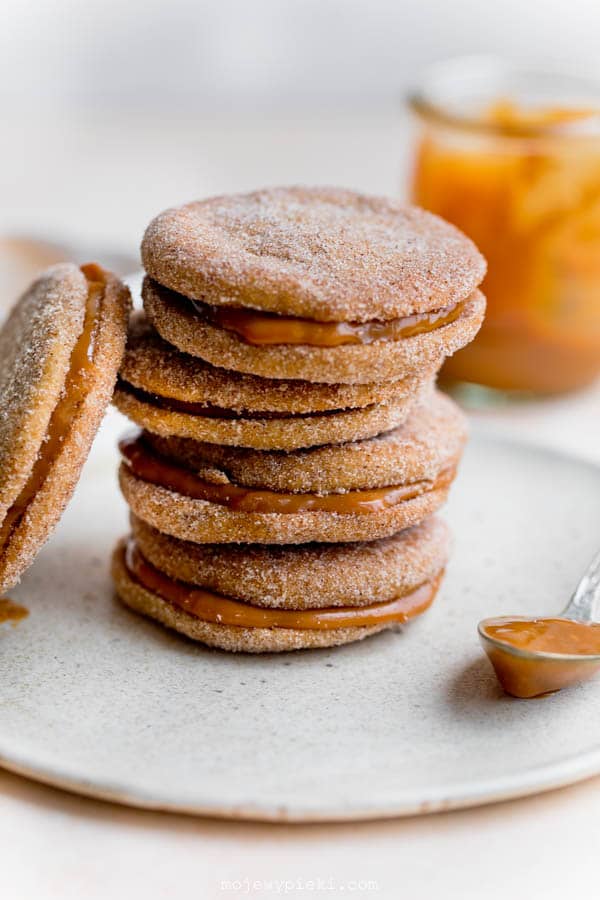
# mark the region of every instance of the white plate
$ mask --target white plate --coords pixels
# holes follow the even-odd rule
[[[591,683],[536,701],[517,701],[502,695],[475,638],[477,619],[491,614],[551,612],[560,609],[600,539],[600,469],[552,453],[480,437],[471,441],[446,514],[455,532],[455,551],[442,594],[430,612],[403,633],[388,633],[348,647],[259,657],[230,655],[201,647],[123,609],[114,601],[106,568],[113,543],[124,530],[125,510],[116,493],[113,439],[121,424],[113,413],[98,440],[78,492],[56,534],[12,596],[31,610],[28,620],[0,631],[0,760],[6,768],[76,791],[133,805],[239,818],[305,821],[386,817],[473,805],[549,789],[600,772],[600,683]]]

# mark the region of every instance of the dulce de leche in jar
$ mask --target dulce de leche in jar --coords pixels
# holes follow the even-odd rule
[[[488,261],[488,274],[482,287],[487,298],[487,314],[482,328],[474,342],[447,361],[442,374],[445,381],[470,383],[504,391],[558,393],[587,385],[600,374],[600,85],[578,76],[519,71],[494,59],[474,57],[445,63],[433,69],[422,90],[412,95],[411,104],[421,123],[411,183],[412,201],[452,222],[472,238]]]

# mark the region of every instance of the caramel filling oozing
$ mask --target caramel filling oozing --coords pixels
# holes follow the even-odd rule
[[[367,627],[394,622],[402,623],[424,612],[431,604],[439,588],[443,572],[412,591],[388,601],[365,607],[337,607],[306,610],[275,609],[256,607],[171,578],[158,570],[145,559],[134,541],[130,539],[125,550],[125,565],[130,576],[143,587],[171,604],[204,621],[229,626],[252,628],[284,628],[310,630],[326,630],[349,627]]]
[[[197,301],[192,301],[195,309],[206,319],[222,328],[236,333],[247,343],[259,346],[287,344],[320,347],[334,347],[351,344],[368,344],[378,341],[395,341],[430,332],[454,322],[464,310],[465,301],[430,312],[416,314],[388,321],[376,320],[364,323],[348,322],[325,322],[261,312],[247,308],[212,307]]]
[[[314,493],[288,493],[248,488],[231,483],[217,484],[204,480],[192,471],[175,464],[152,452],[138,436],[121,440],[119,447],[125,462],[136,477],[190,498],[218,504],[240,512],[289,514],[305,512],[325,512],[343,514],[366,514],[386,509],[430,491],[448,487],[456,474],[454,467],[443,470],[436,479],[370,490],[359,490],[321,495]]]
[[[326,410],[315,412],[289,412],[267,411],[238,411],[200,402],[192,402],[171,398],[156,394],[134,386],[122,379],[118,379],[118,388],[140,401],[169,412],[176,412],[188,415],[231,420],[270,420],[299,419],[317,416],[332,416],[338,414],[343,410]],[[372,404],[364,408],[368,410],[372,408]]]
[[[80,267],[88,282],[88,292],[83,329],[73,349],[63,392],[50,418],[46,435],[31,473],[20,494],[8,511],[0,528],[0,553],[26,513],[29,505],[43,485],[54,462],[61,450],[64,441],[80,406],[91,388],[98,319],[105,288],[105,277],[101,268],[93,263]]]

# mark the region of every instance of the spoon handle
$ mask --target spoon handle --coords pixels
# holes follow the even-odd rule
[[[566,608],[562,611],[561,616],[579,621],[588,623],[594,620],[594,614],[597,602],[600,598],[600,551],[592,561],[580,581]]]

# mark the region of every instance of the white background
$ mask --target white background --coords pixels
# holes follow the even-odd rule
[[[401,99],[429,62],[458,53],[498,53],[527,63],[552,60],[578,69],[599,69],[600,5],[596,0],[257,0],[0,0],[0,112],[3,121],[0,148],[0,233],[34,233],[57,240],[89,238],[99,249],[120,244],[135,254],[141,231],[150,217],[162,207],[213,191],[232,190],[279,182],[326,181],[395,194],[403,189],[398,166],[405,153],[406,136],[398,130],[407,118]],[[396,169],[386,154],[394,136]]]
[[[356,109],[396,97],[424,64],[441,57],[468,52],[497,52],[527,61],[548,58],[597,67],[600,7],[595,0],[340,0],[170,0],[56,0],[36,3],[29,0],[3,0],[0,40],[0,89],[20,102],[41,100],[59,104],[81,103],[162,110],[166,104],[187,104],[190,116],[214,107],[253,109],[259,105],[282,108],[346,107]]]

